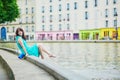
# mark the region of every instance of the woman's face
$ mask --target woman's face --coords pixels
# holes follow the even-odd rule
[[[24,33],[20,30],[19,29],[18,33],[21,37],[23,34]]]

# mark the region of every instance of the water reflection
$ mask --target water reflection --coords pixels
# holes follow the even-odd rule
[[[56,55],[56,58],[52,58],[52,59],[45,57],[45,59],[47,59],[53,63],[58,65],[65,68],[73,71],[77,73],[86,77],[89,77],[90,80],[120,80],[120,48],[120,43],[76,43],[72,42],[74,43],[42,43],[43,47],[52,53]],[[14,47],[16,48],[16,46],[13,46],[14,44],[2,43],[5,45],[2,47],[7,46],[11,48]],[[29,43],[32,44],[34,43]]]
[[[77,70],[89,68],[90,69],[102,69],[115,68],[120,69],[120,43],[45,43],[42,45],[47,46],[48,50],[49,50],[57,56],[57,58],[53,59],[52,58],[52,62],[54,62],[59,65],[68,69],[73,70]]]

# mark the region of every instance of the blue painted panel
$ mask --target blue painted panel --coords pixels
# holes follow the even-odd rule
[[[1,38],[2,40],[6,40],[6,29],[7,28],[3,27],[1,29]]]

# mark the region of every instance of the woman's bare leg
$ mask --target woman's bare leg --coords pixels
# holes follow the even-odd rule
[[[56,57],[54,56],[48,52],[48,51],[41,47],[43,46],[40,45],[38,46],[42,49],[40,50],[43,51],[50,57]]]
[[[42,52],[42,48],[38,45],[39,51],[42,59],[44,59],[44,57]]]

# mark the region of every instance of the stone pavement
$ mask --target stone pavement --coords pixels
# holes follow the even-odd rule
[[[9,77],[5,75],[7,75],[4,68],[2,66],[0,62],[0,80],[10,80],[7,78]]]
[[[57,80],[55,78],[45,71],[37,66],[36,66],[33,64],[23,59],[23,60],[18,59],[18,57],[16,55],[12,54],[9,52],[2,50],[0,50],[0,54],[5,60],[6,61],[13,71],[15,78],[15,80]],[[0,72],[2,75],[1,71]]]

